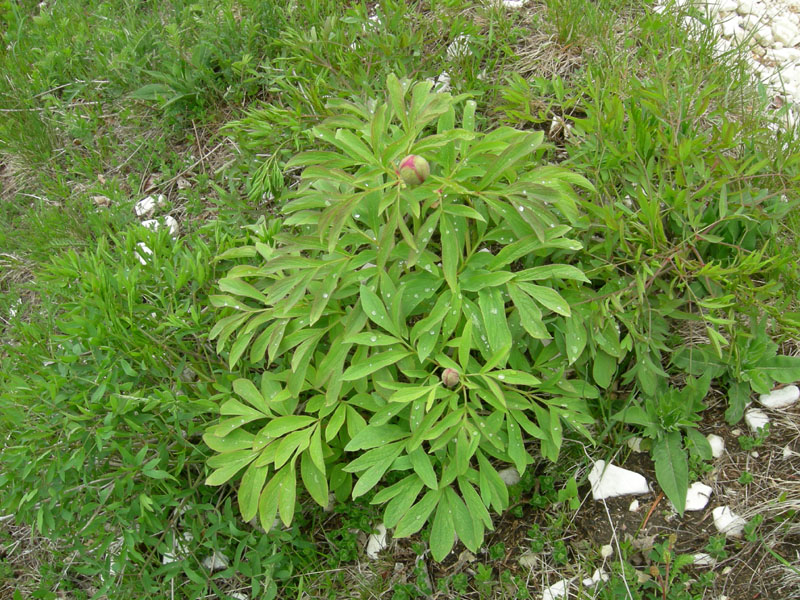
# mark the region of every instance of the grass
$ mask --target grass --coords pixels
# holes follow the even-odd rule
[[[212,452],[202,438],[235,380],[250,373],[246,366],[230,367],[225,350],[208,340],[219,315],[209,301],[221,277],[242,260],[241,247],[270,241],[276,233],[274,217],[299,182],[299,171],[285,165],[299,151],[318,148],[310,128],[338,112],[332,100],[384,99],[388,74],[420,80],[448,71],[453,94],[469,94],[478,101],[477,127],[484,132],[503,125],[546,133],[545,159],[587,177],[598,191],[583,198],[575,228],[586,244],[581,266],[593,281],[604,282],[597,295],[634,307],[625,327],[649,345],[645,357],[669,370],[669,382],[678,388],[685,377],[661,351],[684,341],[665,321],[670,300],[687,293],[697,342],[732,342],[734,329],[755,314],[769,317],[769,333],[789,354],[800,329],[797,190],[800,150],[795,132],[769,129],[766,91],[748,77],[741,54],[717,55],[710,33],[691,39],[675,17],[626,0],[542,0],[518,11],[453,0],[289,3],[243,0],[70,2],[0,2],[0,437],[0,597],[138,598],[165,593],[181,598],[361,597],[525,598],[565,577],[574,593],[586,598],[794,597],[800,590],[793,544],[797,544],[797,414],[790,411],[761,446],[741,447],[723,417],[729,400],[715,388],[698,414],[701,433],[724,431],[730,454],[714,463],[690,456],[692,475],[712,482],[717,496],[732,488],[741,492],[739,510],[754,524],[741,541],[715,539],[698,519],[677,520],[658,502],[645,527],[643,512],[629,513],[629,500],[599,505],[586,496],[589,458],[625,460],[655,480],[653,463],[624,444],[635,432],[610,417],[651,384],[644,374],[619,370],[595,410],[595,448],[569,434],[556,464],[539,459],[510,490],[510,505],[477,555],[460,546],[440,565],[429,558],[428,531],[396,541],[374,562],[362,550],[381,513],[365,499],[338,502],[328,513],[300,494],[294,523],[265,532],[240,518],[235,486],[205,486]],[[174,216],[181,224],[178,238],[143,228],[132,206],[149,193],[167,198],[155,217]],[[692,567],[683,557],[705,550],[717,558],[717,570]],[[612,579],[596,587],[581,582],[601,566]],[[731,225],[702,239],[696,233],[720,219]],[[216,572],[202,562],[216,551],[228,559]],[[731,217],[740,206],[761,210],[761,219]],[[463,35],[469,52],[449,57],[448,47]],[[143,265],[135,255],[141,242],[153,252]],[[577,481],[577,496],[566,492],[569,480]]]

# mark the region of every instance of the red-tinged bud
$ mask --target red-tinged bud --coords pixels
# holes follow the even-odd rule
[[[417,155],[408,155],[399,163],[398,172],[402,180],[409,186],[416,186],[424,182],[430,174],[430,166],[426,159]]]
[[[451,368],[446,368],[442,374],[441,379],[446,388],[452,388],[459,384],[460,378],[459,373],[455,370]]]

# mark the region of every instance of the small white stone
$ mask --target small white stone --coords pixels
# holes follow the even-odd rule
[[[444,93],[449,92],[451,87],[451,77],[447,71],[444,71],[436,78],[433,90],[437,92]]]
[[[752,451],[750,454],[751,457],[753,458],[757,458],[760,456],[758,452],[756,451]]]
[[[600,553],[601,557],[605,560],[613,555],[613,549],[611,545],[610,544],[606,544],[601,547]]]
[[[711,487],[700,482],[695,482],[688,488],[686,501],[685,510],[690,511],[698,511],[705,508],[713,491]]]
[[[632,437],[627,440],[627,444],[630,449],[634,452],[639,453],[643,452],[641,445],[644,440],[640,437]]]
[[[697,553],[693,555],[693,564],[696,566],[713,566],[716,564],[716,560],[707,553]]]
[[[156,208],[163,207],[165,203],[165,195],[160,194],[156,197],[148,196],[136,203],[134,207],[135,214],[140,217],[148,216],[152,215]]]
[[[588,476],[592,491],[593,499],[598,500],[625,495],[649,493],[647,481],[642,475],[610,464],[606,465],[605,460],[597,460]]]
[[[457,59],[466,57],[470,53],[468,36],[462,34],[456,37],[452,43],[448,47],[446,52],[449,59]]]
[[[775,20],[772,24],[772,30],[773,36],[776,41],[780,42],[785,46],[790,46],[796,33],[787,23]]]
[[[745,413],[744,418],[746,423],[753,433],[757,432],[769,423],[770,419],[764,412],[759,409],[750,409]]]
[[[715,434],[708,434],[706,437],[710,445],[713,458],[720,458],[724,453],[725,447],[725,443],[723,438]]]
[[[215,552],[210,556],[206,557],[202,562],[203,567],[213,572],[223,570],[229,566],[229,559],[223,554]]]
[[[592,577],[583,579],[582,583],[584,587],[592,587],[597,585],[601,581],[605,582],[609,579],[608,575],[604,571],[603,569],[599,568],[593,572]]]
[[[532,553],[529,549],[519,557],[518,562],[523,568],[534,569],[538,562],[538,558],[536,554]]]
[[[739,26],[738,23],[738,19],[733,18],[729,18],[721,22],[722,34],[723,37],[728,39],[733,38]]]
[[[550,586],[543,591],[542,600],[554,600],[558,598],[566,596],[570,581],[563,578],[562,580]]]
[[[800,399],[800,389],[795,385],[791,385],[775,390],[767,394],[763,394],[759,396],[759,403],[766,408],[771,409],[775,409],[784,408],[792,405]]]
[[[766,48],[771,46],[775,41],[772,33],[772,29],[766,26],[761,26],[756,29],[754,33],[754,38],[762,47]]]
[[[138,252],[134,252],[134,256],[137,258],[142,265],[146,265],[147,261],[145,257],[153,254],[153,252],[144,242],[137,243],[137,247],[141,250],[141,254]]]
[[[500,0],[499,3],[503,8],[514,9],[518,9],[524,7],[528,0]]]
[[[743,15],[747,15],[753,13],[753,4],[754,4],[752,0],[738,0],[737,6],[736,10],[738,14]]]
[[[377,533],[372,534],[368,537],[366,549],[366,554],[370,559],[375,560],[378,558],[379,553],[387,547],[387,543],[386,539],[387,535],[385,524],[381,523],[376,527]]]
[[[176,220],[169,215],[164,217],[164,223],[168,228],[173,237],[177,236],[179,228]],[[162,222],[156,219],[142,221],[141,225],[153,231],[157,231],[162,227]]]
[[[733,513],[729,507],[725,506],[713,508],[712,512],[714,524],[718,531],[724,534],[728,537],[739,537],[742,535],[744,526],[746,523],[744,519]]]
[[[249,598],[246,594],[239,592],[229,592],[228,595],[232,598],[236,600],[249,600]]]
[[[783,448],[782,456],[785,460],[796,454],[788,445]]]
[[[498,474],[503,481],[507,486],[511,486],[517,484],[520,480],[520,476],[516,468],[512,467],[509,467],[498,472]]]
[[[633,500],[630,505],[629,507],[629,511],[631,512],[635,512],[639,510],[640,505],[638,500]]]

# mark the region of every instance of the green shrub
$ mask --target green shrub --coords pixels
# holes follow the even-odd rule
[[[387,79],[388,101],[363,104],[338,100],[330,107],[340,112],[311,131],[322,148],[295,156],[287,167],[304,167],[299,188],[290,195],[273,241],[235,249],[235,256],[251,256],[251,264],[235,266],[219,284],[222,293],[211,298],[226,314],[211,331],[220,351],[230,339],[228,365],[249,364],[252,376],[233,381],[233,393],[221,406],[222,421],[208,428],[203,438],[214,452],[207,484],[222,485],[244,469],[238,488],[239,506],[246,521],[258,514],[263,527],[269,531],[277,514],[286,525],[294,515],[299,480],[317,504],[326,505],[333,490],[338,500],[372,494],[372,503],[385,505],[384,521],[397,538],[414,534],[430,521],[432,555],[440,561],[453,547],[455,535],[475,552],[492,523],[488,510],[505,510],[509,494],[495,467],[510,462],[522,473],[533,460],[531,442],[537,439],[541,455],[556,460],[564,426],[589,436],[583,424],[591,422],[584,397],[597,394],[591,384],[565,376],[566,364],[549,343],[555,331],[560,339],[572,309],[561,292],[579,289],[587,280],[581,271],[560,261],[582,247],[567,236],[578,212],[572,184],[592,189],[587,180],[556,167],[540,165],[543,135],[503,128],[483,134],[474,129],[475,102],[445,94],[430,94],[431,83],[410,84],[391,76]],[[395,168],[402,157],[414,153],[428,159],[432,173],[421,186],[404,187]],[[447,388],[439,379],[447,368],[458,372],[457,384]]]

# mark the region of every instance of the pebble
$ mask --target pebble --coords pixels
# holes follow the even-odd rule
[[[512,467],[501,470],[497,473],[503,481],[507,486],[511,486],[517,484],[520,480],[520,476],[516,468]]]
[[[720,55],[728,52],[734,47],[743,44],[747,51],[744,58],[758,77],[769,89],[771,93],[781,98],[790,107],[785,122],[772,128],[786,127],[791,128],[800,123],[800,60],[794,58],[796,52],[800,51],[800,0],[682,0],[675,3],[676,7],[692,5],[706,12],[713,26],[721,36],[717,43],[717,49]],[[684,18],[685,27],[692,38],[697,36],[697,19]],[[652,10],[661,13],[666,11],[668,2],[664,1]]]
[[[770,422],[769,418],[764,412],[759,409],[749,409],[744,416],[744,420],[752,432],[756,433]]]
[[[590,578],[586,578],[582,580],[583,587],[589,587],[596,586],[600,581],[604,582],[608,581],[609,577],[604,571],[603,569],[598,568],[594,572]]]
[[[147,265],[147,261],[145,256],[152,256],[153,252],[144,242],[137,243],[137,247],[141,250],[141,254],[138,252],[134,252],[134,255],[139,261],[142,265]]]
[[[759,396],[759,403],[766,408],[773,409],[785,408],[794,404],[800,399],[800,389],[795,385],[790,385],[779,389],[774,390],[768,394],[763,394]]]
[[[177,221],[171,216],[168,215],[164,217],[164,223],[168,228],[173,237],[177,236],[179,229]],[[161,226],[161,221],[155,219],[143,221],[141,225],[153,231],[158,231]]]
[[[707,553],[697,553],[693,555],[693,564],[696,566],[713,566],[716,564],[716,560]]]
[[[384,524],[380,523],[376,528],[377,532],[369,535],[367,540],[366,551],[367,556],[372,560],[376,560],[380,552],[388,546],[386,538],[387,538],[387,530]]]
[[[563,578],[562,580],[550,586],[543,591],[542,600],[554,600],[554,599],[566,596],[570,581]]]
[[[688,488],[685,509],[687,511],[696,511],[703,510],[709,502],[710,497],[713,492],[712,488],[709,486],[700,482],[695,482]]]
[[[650,493],[647,481],[642,475],[610,464],[606,465],[605,460],[597,460],[587,478],[591,485],[593,498],[595,501],[618,496]]]
[[[638,500],[633,500],[630,505],[629,507],[629,511],[631,512],[635,512],[639,510],[640,505]]]
[[[723,438],[715,434],[710,434],[706,436],[708,441],[711,448],[713,458],[720,458],[724,454],[725,446],[725,442]]]
[[[744,526],[746,523],[744,519],[732,512],[730,508],[726,506],[720,506],[712,510],[713,521],[715,526],[719,532],[724,534],[728,537],[739,537],[742,535]]]
[[[135,214],[140,217],[148,217],[152,215],[157,208],[164,206],[166,200],[164,194],[160,194],[156,197],[148,196],[136,203],[134,207]]]
[[[202,560],[202,566],[213,572],[226,569],[229,565],[229,559],[223,554],[216,552]]]

